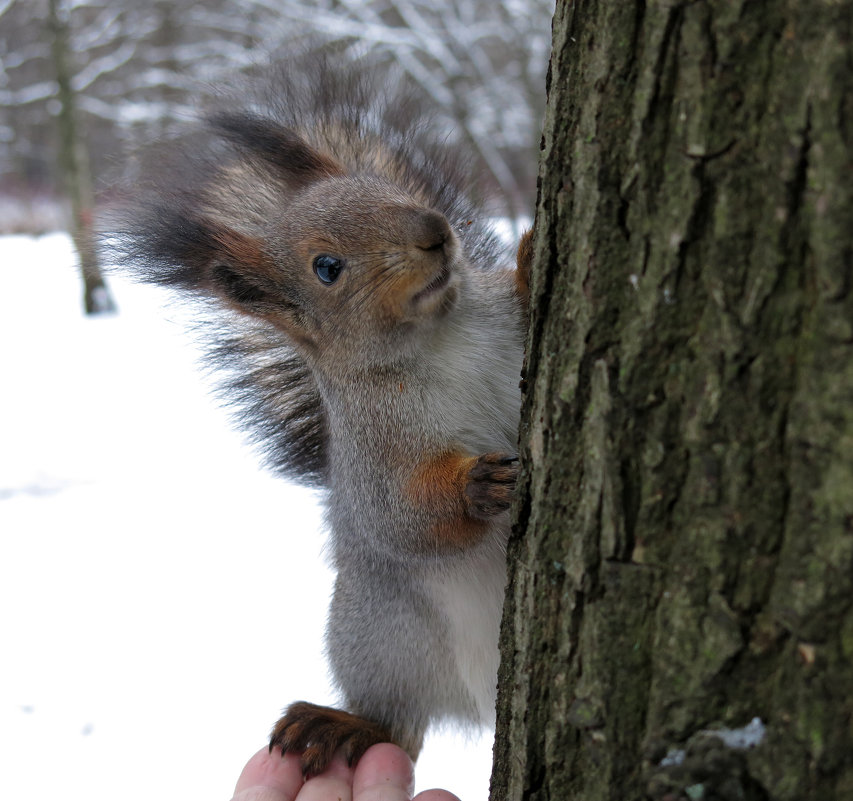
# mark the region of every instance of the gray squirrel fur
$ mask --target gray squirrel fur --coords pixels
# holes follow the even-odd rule
[[[304,772],[320,772],[339,746],[353,762],[374,742],[391,739],[416,758],[429,724],[441,720],[490,725],[494,716],[498,630],[505,586],[505,549],[514,487],[530,236],[523,238],[516,271],[505,263],[458,148],[445,144],[416,102],[379,87],[361,71],[314,59],[282,63],[240,99],[213,110],[190,138],[159,147],[148,157],[119,237],[127,263],[138,276],[210,303],[218,322],[210,351],[211,363],[229,374],[228,396],[240,407],[244,424],[266,450],[273,465],[291,478],[324,489],[332,562],[337,576],[327,629],[327,652],[343,710],[293,703],[274,728],[270,745],[301,752]]]

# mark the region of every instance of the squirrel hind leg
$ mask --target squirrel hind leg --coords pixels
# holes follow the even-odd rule
[[[304,702],[296,702],[289,706],[282,717],[275,725],[271,734],[269,748],[279,747],[282,752],[301,752],[301,767],[304,776],[321,774],[326,768],[339,748],[350,766],[355,764],[369,747],[380,742],[396,742],[381,725],[345,711]],[[411,744],[397,742],[415,759],[420,748],[416,746],[412,754]]]

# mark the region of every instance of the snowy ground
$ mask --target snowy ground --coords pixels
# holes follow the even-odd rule
[[[121,314],[107,319],[85,319],[80,310],[80,289],[67,237],[0,237],[0,603],[0,794],[16,801],[96,801],[170,799],[226,801],[245,760],[260,746],[283,706],[291,700],[334,701],[321,657],[323,622],[332,580],[323,563],[321,521],[314,496],[263,472],[209,392],[196,366],[197,353],[185,331],[186,314],[167,305],[159,290],[111,281]],[[491,734],[472,741],[448,734],[430,737],[417,769],[418,787],[446,786],[467,801],[486,799],[490,766]]]

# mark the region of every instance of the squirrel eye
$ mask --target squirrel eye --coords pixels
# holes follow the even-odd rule
[[[344,260],[328,255],[318,255],[313,262],[313,268],[315,273],[321,282],[328,285],[333,284],[338,278],[344,266]]]

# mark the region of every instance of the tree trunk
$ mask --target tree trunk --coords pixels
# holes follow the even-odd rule
[[[492,799],[747,799],[804,801],[853,798],[853,59],[852,0],[559,1],[555,18],[540,186],[522,439],[523,468],[504,623]]]
[[[52,54],[58,89],[59,110],[58,117],[60,160],[66,194],[71,206],[71,235],[78,255],[84,287],[84,307],[87,314],[114,312],[115,307],[99,265],[94,232],[94,194],[86,150],[77,125],[75,101],[69,64],[67,9],[60,9],[60,0],[49,0],[49,24],[52,36]]]

